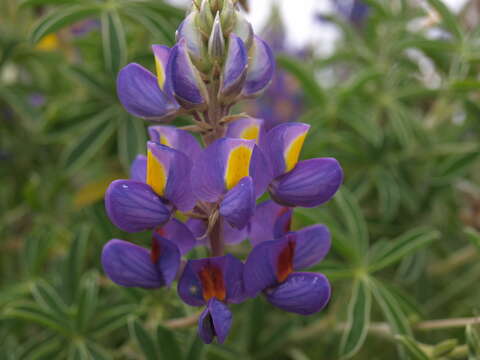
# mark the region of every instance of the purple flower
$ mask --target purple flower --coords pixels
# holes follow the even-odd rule
[[[257,145],[263,144],[264,140],[266,134],[264,128],[264,120],[256,118],[248,117],[244,117],[236,120],[229,125],[226,132],[226,137],[236,138],[248,140],[254,140]]]
[[[178,283],[178,293],[182,300],[189,305],[194,306],[206,306],[199,319],[198,326],[198,334],[205,343],[211,343],[215,335],[219,343],[223,343],[231,327],[232,315],[226,304],[231,303],[239,303],[245,300],[246,297],[243,282],[243,263],[230,254],[225,256],[194,260],[189,260]]]
[[[255,211],[254,215],[251,220],[250,226],[249,237],[253,247],[264,241],[280,238],[291,230],[291,224],[293,212],[292,208],[280,205],[270,199],[257,205]]]
[[[191,161],[184,153],[154,142],[148,142],[148,152],[146,170],[146,182],[141,181],[144,161],[142,157],[138,158],[134,163],[132,174],[136,180],[117,180],[111,183],[106,192],[105,201],[107,213],[111,221],[122,230],[129,232],[136,232],[155,228],[164,224],[169,220],[173,210],[190,211],[195,206],[195,199],[191,190],[190,177]]]
[[[323,274],[314,273],[296,272],[316,264],[323,259],[330,249],[330,234],[324,225],[314,225],[295,232],[288,233],[280,239],[262,242],[254,248],[248,257],[245,264],[244,279],[245,288],[248,296],[255,296],[262,291],[270,303],[286,311],[307,315],[320,311],[328,302],[331,292],[329,282]]]
[[[208,95],[206,87],[197,68],[194,65],[189,54],[185,38],[181,38],[177,44],[172,48],[168,63],[167,74],[171,83],[173,93],[178,102],[186,109],[190,110],[194,109],[201,110],[206,107],[208,100]]]
[[[370,11],[369,7],[364,1],[360,0],[331,0],[337,12],[346,20],[358,27],[362,26]]]
[[[154,233],[152,240],[152,247],[151,251],[137,245],[122,240],[114,239],[109,241],[103,248],[101,261],[105,272],[112,281],[119,285],[127,287],[157,288],[170,285],[173,281],[177,273],[180,263],[180,252],[177,246],[170,241]]]
[[[245,226],[253,213],[255,202],[253,201],[264,192],[271,178],[269,165],[263,153],[254,141],[229,138],[220,138],[202,151],[196,159],[192,172],[192,182],[193,190],[199,201],[216,202],[222,200],[220,204],[220,212],[231,226],[241,229]]]
[[[276,126],[267,133],[265,144],[265,151],[268,155],[273,171],[274,178],[269,187],[270,194],[277,203],[287,206],[315,207],[328,201],[337,191],[343,180],[343,172],[337,160],[330,158],[316,158],[302,161],[298,161],[304,141],[310,126],[303,123],[287,123]]]
[[[242,93],[244,97],[254,97],[258,95],[268,87],[273,77],[275,69],[275,60],[272,51],[266,42],[257,36],[254,36],[252,46],[250,50],[250,57],[247,75],[244,87]]]
[[[196,138],[186,131],[177,128],[173,126],[156,125],[148,127],[148,132],[150,140],[172,148],[181,152],[188,156],[193,161],[196,156],[200,153],[202,149]]]
[[[155,61],[157,72],[157,77],[140,65],[135,63],[128,64],[119,72],[117,80],[117,91],[120,101],[127,111],[135,116],[151,120],[162,120],[173,116],[179,111],[179,106],[173,97],[172,91],[168,81],[167,82],[168,75],[166,71],[169,57],[171,51],[167,46],[155,45],[152,47],[155,57]]]

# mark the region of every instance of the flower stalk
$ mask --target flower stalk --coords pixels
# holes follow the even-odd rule
[[[205,343],[225,341],[232,323],[232,314],[227,305],[240,302],[262,294],[273,305],[287,311],[303,315],[310,315],[323,309],[329,301],[331,291],[328,279],[322,274],[302,271],[321,261],[330,248],[330,233],[324,225],[315,225],[293,232],[290,227],[293,208],[297,206],[315,207],[323,204],[335,194],[344,178],[342,170],[336,159],[320,158],[300,161],[299,156],[310,125],[299,123],[284,124],[267,132],[263,121],[244,114],[231,115],[230,110],[237,102],[258,97],[268,86],[274,74],[274,59],[269,45],[256,35],[233,0],[197,0],[177,31],[177,44],[171,48],[161,45],[152,45],[155,58],[156,76],[138,64],[130,64],[120,71],[118,79],[118,97],[128,112],[151,121],[168,121],[177,115],[191,115],[192,125],[180,129],[166,125],[150,126],[147,156],[139,155],[132,164],[131,179],[114,181],[107,190],[105,201],[107,212],[112,222],[125,232],[153,231],[151,251],[123,240],[113,239],[104,246],[101,262],[109,278],[121,286],[151,288],[166,286],[177,280],[177,293],[186,304],[204,307],[198,318],[198,334]],[[227,252],[227,246],[248,239],[254,248],[243,262]],[[181,258],[195,246],[208,246],[211,257],[187,260]],[[256,205],[257,201],[268,190],[272,199]],[[195,320],[178,321],[174,326],[186,326]],[[199,133],[202,145],[187,131]]]

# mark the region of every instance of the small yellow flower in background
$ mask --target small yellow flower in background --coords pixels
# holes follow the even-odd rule
[[[38,50],[45,51],[52,51],[56,50],[60,48],[60,42],[59,38],[56,33],[52,33],[43,37],[39,43],[34,47]]]

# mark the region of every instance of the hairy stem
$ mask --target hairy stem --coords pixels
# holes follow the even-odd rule
[[[224,255],[224,251],[225,247],[224,240],[222,234],[222,228],[221,217],[219,217],[213,226],[212,230],[210,234],[210,241],[212,256],[220,256]]]

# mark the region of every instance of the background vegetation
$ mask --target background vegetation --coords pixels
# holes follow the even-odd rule
[[[369,7],[368,17],[358,24],[340,16],[322,19],[336,24],[343,34],[330,57],[278,55],[278,65],[296,81],[292,95],[298,103],[298,88],[303,94],[303,114],[297,119],[313,125],[303,156],[335,156],[346,170],[343,190],[325,207],[295,211],[295,227],[321,222],[327,224],[333,233],[333,250],[317,270],[324,272],[332,282],[333,296],[328,308],[318,315],[305,318],[280,312],[259,298],[234,307],[235,326],[226,344],[205,346],[197,340],[191,319],[196,310],[180,303],[174,288],[149,291],[117,287],[104,276],[99,263],[101,247],[109,238],[118,237],[146,244],[148,236],[123,234],[111,225],[104,212],[103,193],[110,180],[125,177],[132,158],[145,151],[146,123],[127,114],[116,99],[115,76],[120,67],[133,60],[153,69],[150,43],[171,44],[184,11],[157,0],[1,0],[0,11],[0,359],[334,359],[476,359],[480,358],[480,326],[478,321],[480,264],[480,82],[477,74],[480,63],[480,28],[475,20],[475,1],[461,17],[453,14],[438,0],[429,0],[430,12],[406,0],[365,0]],[[246,247],[239,245],[231,251],[245,257]],[[275,104],[275,98],[265,98],[267,104]],[[194,256],[206,254],[200,247]]]

